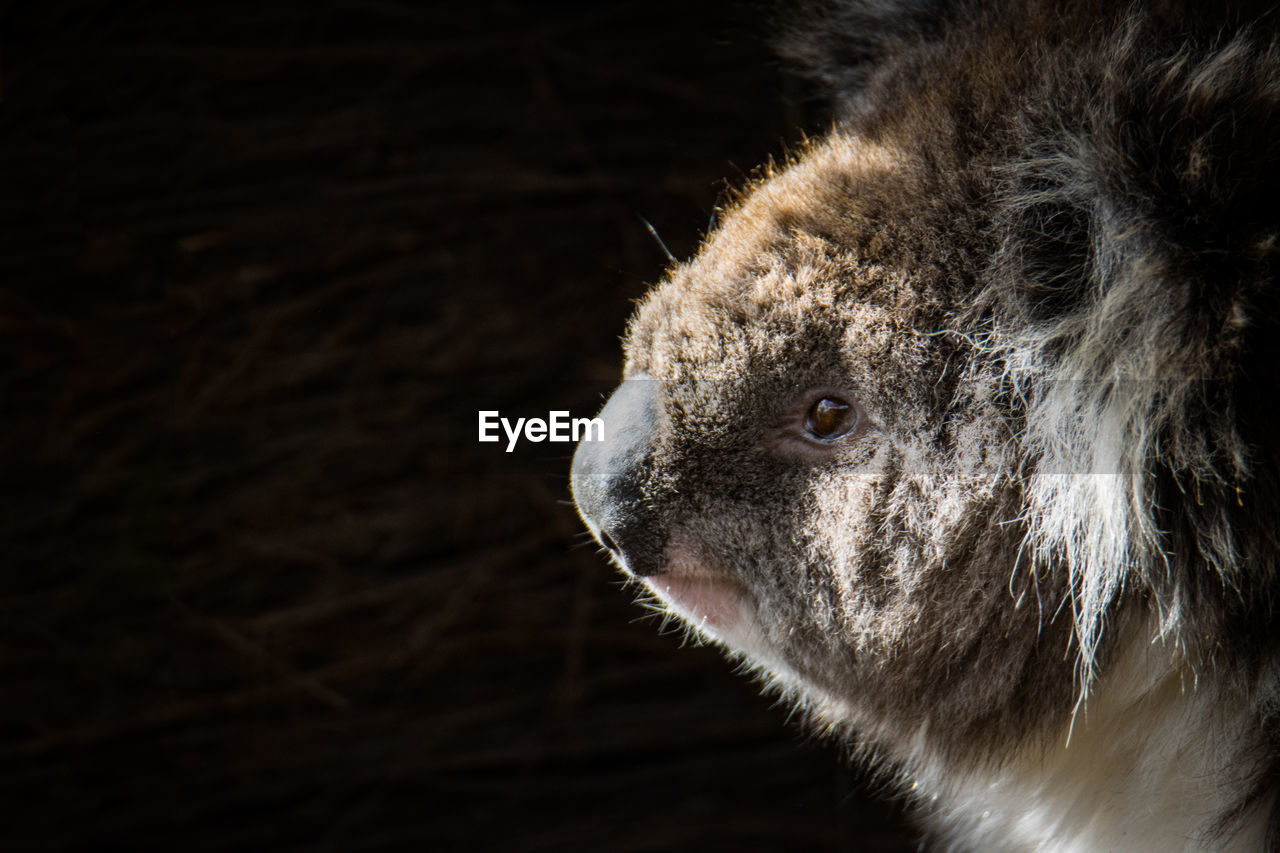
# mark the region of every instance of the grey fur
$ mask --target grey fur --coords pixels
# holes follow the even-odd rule
[[[1055,776],[1043,798],[1071,813],[1015,838],[1016,813],[983,825],[978,779],[1021,779],[1027,768],[1074,760],[1063,737],[1104,744],[1135,737],[1132,762],[1202,781],[1192,804],[1168,778],[1149,783],[1152,813],[1197,814],[1184,850],[1256,849],[1280,778],[1280,654],[1276,612],[1280,581],[1280,445],[1276,437],[1280,321],[1273,267],[1280,242],[1280,60],[1274,24],[1264,11],[1172,5],[1030,3],[827,3],[793,29],[784,49],[832,86],[841,121],[787,164],[748,187],[695,257],[650,293],[628,329],[626,377],[654,383],[657,415],[624,471],[593,463],[584,444],[575,463],[575,495],[592,532],[607,535],[598,518],[634,531],[613,547],[647,555],[651,587],[682,574],[721,578],[750,614],[750,634],[705,632],[747,660],[823,727],[844,732],[899,774],[938,795],[932,812],[955,849],[1082,850],[1108,835]],[[828,447],[796,436],[796,416],[818,392],[853,399],[864,413],[857,435]],[[1203,739],[1205,758],[1179,758]],[[624,482],[625,507],[606,496]]]

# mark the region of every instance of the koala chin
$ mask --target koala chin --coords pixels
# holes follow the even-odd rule
[[[655,604],[747,664],[802,711],[811,725],[845,740],[912,795],[939,851],[1263,851],[1280,849],[1280,270],[1280,24],[1267,6],[1197,3],[905,2],[817,3],[790,25],[780,50],[829,91],[837,118],[829,131],[737,193],[694,258],[671,269],[638,308],[626,334],[624,379],[601,413],[605,440],[580,444],[571,472],[574,498],[590,531]]]

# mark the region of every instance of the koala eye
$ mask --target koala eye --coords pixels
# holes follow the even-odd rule
[[[810,436],[821,441],[832,441],[845,435],[856,427],[859,419],[857,408],[850,403],[834,396],[824,396],[811,405],[806,417],[805,427]]]
[[[827,462],[839,457],[856,436],[875,424],[851,395],[837,387],[813,387],[793,398],[792,406],[786,409],[768,441],[771,449],[789,458],[817,463]]]

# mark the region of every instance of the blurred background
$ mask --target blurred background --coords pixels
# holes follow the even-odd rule
[[[476,441],[477,411],[592,414],[620,375],[619,338],[634,300],[662,274],[667,259],[639,218],[650,220],[677,258],[692,252],[723,189],[825,122],[821,106],[773,60],[766,6],[724,2],[413,2],[269,0],[212,3],[43,1],[0,12],[0,560],[0,845],[5,850],[907,851],[917,839],[885,794],[848,767],[838,746],[814,742],[711,648],[686,648],[631,602],[567,505],[570,446],[522,443],[514,453]]]

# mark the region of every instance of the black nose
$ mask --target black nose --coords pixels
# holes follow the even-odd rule
[[[626,570],[637,576],[659,574],[665,538],[652,495],[647,492],[647,476],[650,472],[658,422],[658,402],[657,383],[645,376],[624,381],[615,391],[597,417],[603,421],[603,440],[583,440],[579,445],[572,463],[572,491],[579,513],[595,537]],[[586,438],[595,438],[589,430]]]

